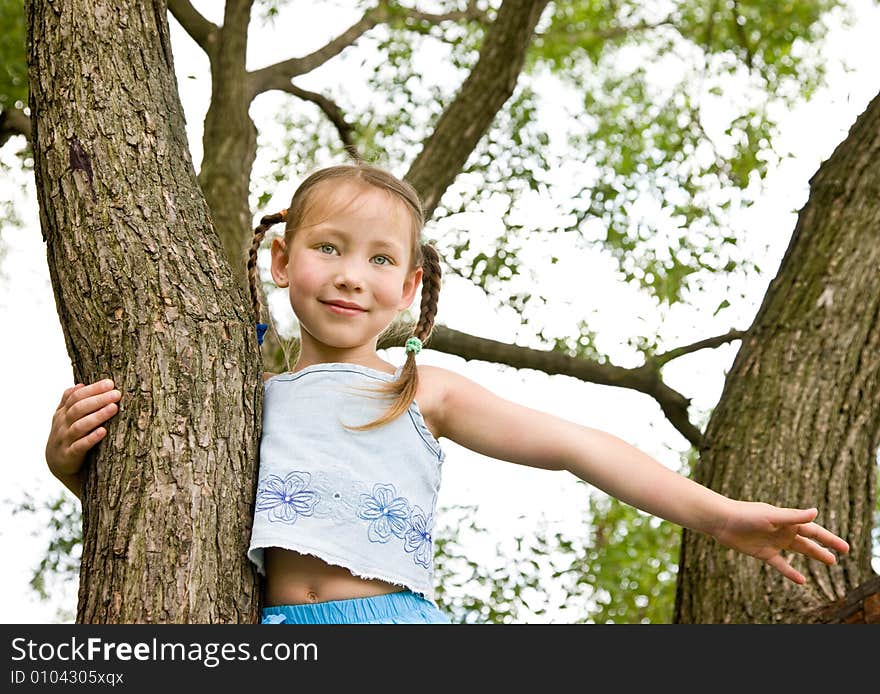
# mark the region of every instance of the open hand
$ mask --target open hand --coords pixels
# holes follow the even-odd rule
[[[837,558],[831,550],[843,553],[849,552],[849,545],[844,540],[813,521],[818,515],[817,508],[805,509],[783,508],[760,502],[733,501],[733,509],[723,526],[712,535],[722,544],[764,561],[787,578],[798,584],[803,584],[807,579],[790,565],[783,555],[784,552],[796,552],[829,565],[836,564]]]

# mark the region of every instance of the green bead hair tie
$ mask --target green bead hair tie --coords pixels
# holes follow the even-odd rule
[[[419,338],[415,337],[410,337],[405,344],[405,352],[411,352],[417,355],[421,351],[422,347],[422,342]]]

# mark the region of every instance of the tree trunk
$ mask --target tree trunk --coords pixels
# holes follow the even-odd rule
[[[246,68],[247,33],[251,2],[244,0],[236,2],[227,2],[223,26],[215,33],[216,45],[209,55],[212,80],[211,99],[204,123],[203,138],[203,157],[199,173],[199,183],[210,208],[215,228],[221,240],[233,272],[243,289],[247,292],[246,253],[250,246],[253,217],[249,202],[249,188],[252,169],[256,154],[256,127],[248,112],[252,96],[248,90]]]
[[[811,179],[810,198],[800,214],[788,251],[728,375],[722,397],[710,420],[695,477],[698,481],[729,496],[801,507],[817,506],[821,511],[817,521],[850,542],[851,552],[835,567],[797,557],[794,562],[808,580],[804,587],[793,584],[758,560],[731,552],[705,536],[685,531],[683,539],[675,621],[689,623],[790,623],[818,621],[824,605],[834,603],[871,578],[871,535],[875,497],[876,460],[880,435],[880,252],[880,95],[857,120],[846,139]]]
[[[108,423],[108,435],[87,460],[83,507],[83,549],[77,623],[183,622],[256,622],[260,583],[245,556],[253,504],[262,391],[258,351],[247,299],[234,280],[196,180],[185,137],[183,116],[176,88],[164,3],[28,0],[27,5],[29,71],[36,187],[52,285],[76,380],[87,383],[109,375],[123,393],[119,413]]]

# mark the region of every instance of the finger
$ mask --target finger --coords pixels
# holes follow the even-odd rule
[[[815,523],[808,523],[802,525],[798,530],[800,535],[811,538],[828,548],[844,553],[849,552],[849,544],[844,540],[822,526]]]
[[[57,409],[59,410],[64,407],[71,393],[72,393],[84,384],[75,384],[75,385],[65,390],[62,395],[60,402]]]
[[[813,541],[800,536],[796,536],[788,548],[811,558],[816,559],[830,565],[835,564],[837,560],[835,555],[832,552]]]
[[[90,384],[84,385],[74,386],[74,390],[68,397],[68,407],[81,400],[112,389],[114,386],[112,379],[103,379]]]
[[[63,406],[65,401],[68,396],[76,387],[77,386],[73,386],[64,390],[60,401],[58,406],[59,408]]]
[[[781,573],[781,574],[795,583],[800,585],[804,584],[806,580],[803,575],[792,567],[790,565],[781,554],[777,554],[766,560],[769,565]]]
[[[87,435],[74,442],[68,449],[71,457],[84,457],[89,450],[106,436],[107,430],[103,427],[98,427]]]
[[[814,508],[804,509],[782,508],[776,508],[774,513],[771,518],[773,523],[781,525],[790,525],[795,524],[808,523],[815,519],[818,514],[818,509]]]
[[[76,421],[69,427],[71,438],[75,441],[88,434],[117,413],[118,407],[114,402],[110,402],[94,412]]]
[[[111,402],[115,402],[119,400],[121,396],[120,390],[103,390],[103,388],[96,393],[84,396],[69,405],[65,414],[65,419],[69,427],[77,421],[99,410]],[[83,388],[76,394],[72,397],[76,398],[79,393],[84,393],[90,386]]]
[[[52,430],[53,432],[59,428],[63,430],[67,425],[67,407],[69,406],[71,397],[73,393],[83,386],[83,384],[77,384],[64,391],[60,402],[52,418]]]

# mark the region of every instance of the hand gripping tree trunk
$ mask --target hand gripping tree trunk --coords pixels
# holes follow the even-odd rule
[[[107,436],[87,462],[83,509],[83,548],[77,621],[83,623],[178,622],[256,622],[259,580],[245,558],[253,501],[262,390],[259,357],[248,302],[232,274],[208,214],[189,156],[172,64],[164,3],[28,0],[28,55],[36,182],[42,228],[56,301],[76,380],[87,383],[109,375],[123,393],[119,413],[109,424]]]
[[[711,418],[695,476],[698,481],[731,497],[766,501],[785,506],[820,508],[818,522],[849,541],[852,551],[835,567],[795,558],[796,565],[807,578],[805,586],[795,586],[757,560],[732,553],[705,536],[684,532],[675,617],[676,622],[790,623],[819,621],[823,606],[839,600],[871,578],[871,538],[880,433],[880,250],[880,95],[858,119],[845,140],[812,178],[809,200],[800,213],[787,253],[728,375],[722,397]]]

